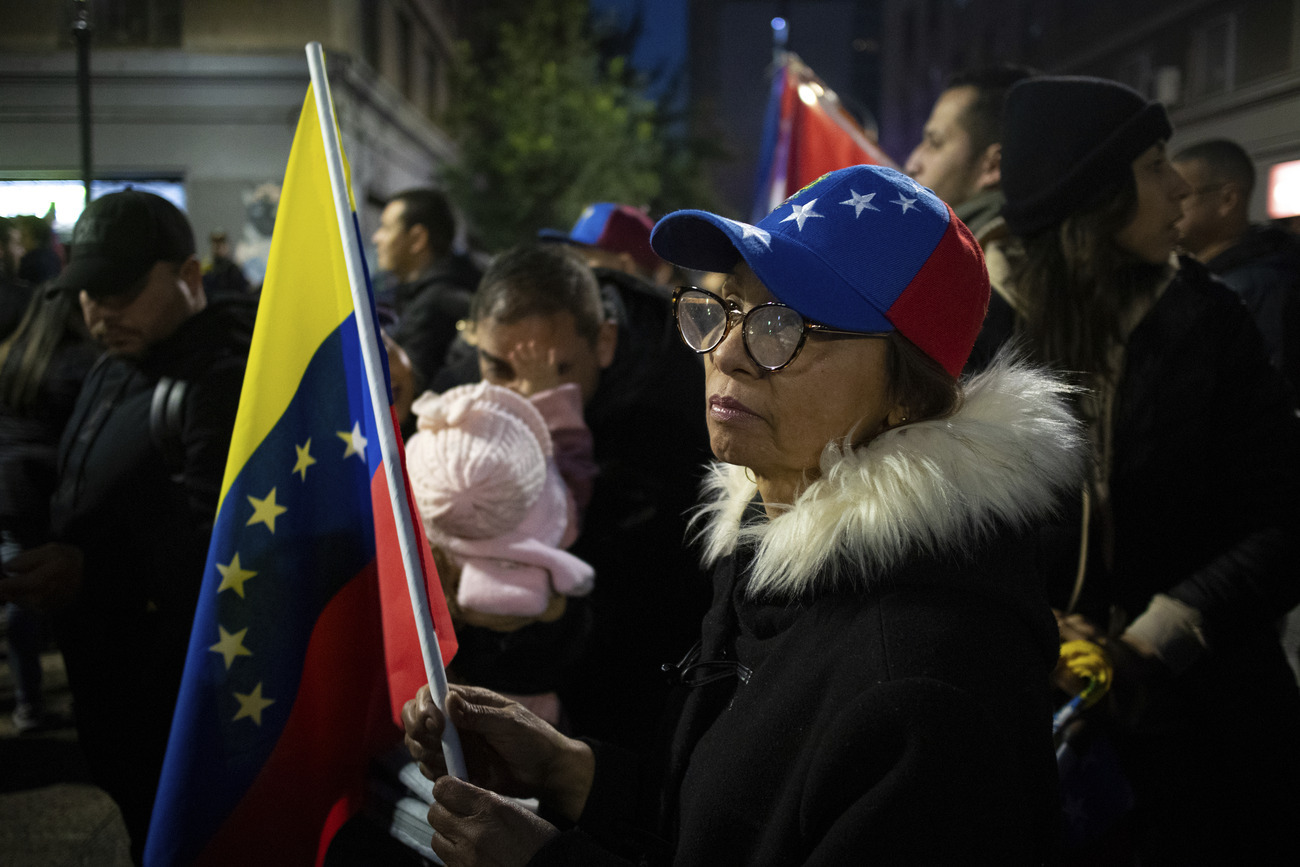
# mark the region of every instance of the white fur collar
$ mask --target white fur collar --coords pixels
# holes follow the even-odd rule
[[[905,425],[888,431],[857,450],[837,441],[826,446],[821,459],[821,475],[800,494],[791,508],[776,518],[742,527],[742,517],[757,491],[742,467],[714,462],[705,481],[706,502],[695,516],[705,545],[705,564],[712,564],[746,541],[757,545],[750,594],[793,599],[813,591],[866,582],[895,568],[912,555],[968,552],[995,527],[1021,528],[1054,511],[1061,491],[1081,484],[1086,449],[1080,428],[1061,397],[1070,388],[1047,372],[1009,358],[999,358],[989,369],[965,381],[965,401],[954,416]]]

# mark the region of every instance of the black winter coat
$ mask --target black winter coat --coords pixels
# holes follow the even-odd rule
[[[1300,427],[1286,382],[1268,360],[1259,331],[1240,299],[1196,261],[1184,257],[1175,278],[1130,335],[1115,400],[1110,488],[1114,543],[1113,566],[1106,567],[1101,521],[1093,520],[1088,569],[1077,609],[1103,629],[1114,622],[1118,632],[1144,611],[1158,592],[1200,611],[1207,652],[1179,676],[1156,678],[1148,695],[1126,697],[1124,723],[1109,728],[1137,797],[1134,835],[1152,864],[1267,863],[1290,836],[1292,818],[1300,809],[1300,695],[1278,641],[1277,620],[1300,600]],[[1053,606],[1065,608],[1075,579],[1081,523],[1076,509],[1053,531],[1043,533],[1044,559],[1051,562]],[[1116,680],[1115,694],[1124,694],[1127,685]]]
[[[1120,748],[1159,847],[1187,863],[1264,863],[1290,835],[1291,819],[1300,809],[1300,694],[1280,648],[1276,621],[1300,600],[1300,426],[1284,380],[1270,364],[1255,324],[1237,298],[1187,259],[1173,283],[1131,335],[1116,403],[1115,454],[1111,477],[1115,532],[1115,564],[1110,574],[1090,573],[1080,609],[1106,624],[1110,605],[1120,605],[1130,617],[1141,613],[1155,593],[1163,592],[1201,612],[1209,653],[1156,696],[1138,724],[1121,737]]]
[[[705,619],[699,653],[677,668],[683,694],[659,798],[657,833],[632,831],[656,811],[644,800],[635,808],[617,755],[598,747],[595,783],[577,830],[563,834],[537,854],[534,865],[619,863],[611,852],[643,862],[681,865],[1040,864],[1053,858],[1058,812],[1048,679],[1057,657],[1057,636],[1032,547],[1020,535],[1053,508],[1057,494],[1079,482],[1081,440],[1046,377],[999,365],[971,388],[962,411],[953,418],[904,426],[850,452],[827,448],[822,477],[801,494],[790,513],[753,522],[752,487],[740,467],[714,467],[707,556],[717,559],[713,605]]]
[[[53,538],[80,547],[85,557],[83,584],[78,601],[54,622],[75,698],[79,739],[94,777],[119,803],[135,846],[142,847],[177,694],[237,408],[255,311],[255,300],[245,297],[214,301],[137,361],[103,356],[87,377],[60,445],[58,485],[51,506]],[[151,411],[164,378],[183,384],[171,424],[151,424]]]
[[[398,321],[391,335],[394,341],[405,350],[413,365],[417,395],[426,390],[446,363],[449,350],[458,333],[457,323],[468,316],[473,293],[481,276],[467,257],[449,256],[415,279],[397,286],[394,298]]]

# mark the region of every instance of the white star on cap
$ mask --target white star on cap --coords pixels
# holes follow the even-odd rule
[[[900,205],[904,214],[909,210],[907,209],[914,207],[917,200],[914,198],[907,198],[900,192],[897,200],[890,202],[890,203]]]
[[[859,216],[863,210],[869,209],[875,211],[880,209],[870,203],[876,194],[875,192],[864,195],[859,194],[854,190],[851,189],[852,198],[839,204],[855,207],[855,218]]]
[[[813,211],[813,207],[818,199],[813,199],[802,205],[792,205],[792,213],[780,222],[785,222],[793,220],[796,221],[799,231],[802,231],[805,221],[810,218],[817,217],[819,218],[824,216]]]
[[[737,221],[731,221],[742,233],[742,242],[751,238],[757,238],[769,251],[771,238],[770,233],[755,226]]]

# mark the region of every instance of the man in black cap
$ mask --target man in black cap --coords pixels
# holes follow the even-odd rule
[[[0,597],[53,612],[74,698],[79,739],[94,778],[120,805],[137,863],[141,858],[175,702],[240,393],[254,313],[252,299],[232,297],[208,304],[190,225],[178,208],[159,196],[130,189],[92,201],[75,226],[70,263],[50,290],[77,294],[90,334],[107,349],[87,377],[60,445],[58,486],[51,507],[53,542],[10,560]]]

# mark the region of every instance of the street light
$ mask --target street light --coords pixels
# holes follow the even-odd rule
[[[85,0],[74,0],[75,12],[71,30],[77,53],[77,80],[81,151],[81,164],[84,187],[85,202],[89,204],[91,197],[92,175],[92,160],[90,76],[89,68],[91,29],[89,3]]]

